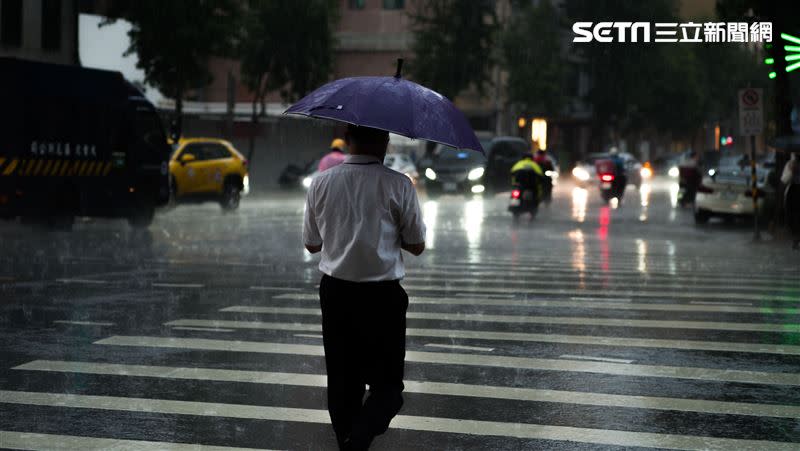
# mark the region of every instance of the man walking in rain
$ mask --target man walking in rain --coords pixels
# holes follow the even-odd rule
[[[323,339],[328,380],[328,408],[339,447],[344,450],[367,450],[376,435],[383,434],[402,405],[406,315],[408,297],[399,282],[405,274],[401,249],[418,256],[424,251],[425,229],[415,189],[407,177],[382,165],[389,139],[386,131],[350,125],[346,137],[350,152],[343,163],[324,172],[314,179],[308,191],[303,234],[305,248],[312,253],[321,252],[320,269],[323,273],[319,291],[322,314]],[[362,402],[368,384],[369,396]]]

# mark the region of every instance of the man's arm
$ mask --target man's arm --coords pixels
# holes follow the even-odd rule
[[[423,252],[425,248],[425,242],[415,244],[401,243],[401,248],[407,251],[415,256],[419,256]]]
[[[312,185],[307,193],[306,204],[304,215],[303,238],[305,248],[312,254],[320,252],[322,248],[323,241],[317,225],[314,209],[314,204],[312,201],[312,197],[314,189],[314,185],[312,181]]]

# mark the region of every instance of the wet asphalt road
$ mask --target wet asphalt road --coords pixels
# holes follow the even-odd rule
[[[559,185],[554,202],[533,221],[513,225],[503,198],[422,200],[429,233],[426,252],[418,259],[406,254],[409,275],[403,283],[410,296],[405,406],[389,431],[374,442],[375,450],[442,449],[615,449],[645,447],[693,449],[800,449],[800,255],[781,242],[752,243],[749,224],[716,222],[696,228],[688,211],[673,208],[670,182],[660,179],[640,193],[630,188],[622,207],[603,207],[596,191]],[[239,213],[223,215],[216,205],[184,206],[162,213],[148,232],[132,231],[123,221],[79,221],[72,232],[56,232],[18,224],[0,223],[0,448],[184,449],[179,444],[204,445],[196,448],[333,449],[335,443],[327,419],[317,296],[317,258],[303,251],[301,241],[302,195],[278,193],[245,200]]]

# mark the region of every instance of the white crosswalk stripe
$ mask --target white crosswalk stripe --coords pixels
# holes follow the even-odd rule
[[[634,328],[654,328],[744,331],[787,333],[800,333],[800,323],[775,324],[765,323],[749,323],[702,321],[639,320],[633,319],[578,317],[533,316],[517,315],[495,315],[479,313],[456,313],[452,314],[409,311],[406,317],[410,319],[418,319],[452,321],[508,323],[547,324],[623,327]],[[247,306],[234,306],[220,309],[224,312],[302,315],[320,316],[322,312],[317,308],[273,307]]]
[[[603,363],[568,361],[553,359],[470,354],[406,351],[406,362],[505,368],[606,374],[617,375],[752,383],[800,386],[800,374],[708,368]],[[323,346],[264,342],[167,337],[129,336],[113,336],[94,342],[98,345],[148,347],[195,350],[318,356],[324,356]]]
[[[470,339],[533,342],[574,344],[605,346],[655,348],[732,352],[759,353],[787,355],[800,355],[800,346],[794,345],[707,341],[693,340],[636,338],[535,333],[453,329],[441,329],[407,328],[407,336],[430,337],[438,337],[452,339]],[[165,324],[172,326],[221,327],[226,328],[245,329],[304,331],[321,331],[319,324],[248,321],[179,319]]]
[[[662,397],[636,396],[572,391],[532,389],[524,388],[406,380],[404,384],[406,392],[416,393],[560,403],[694,412],[773,417],[800,418],[800,406],[791,406]],[[321,374],[285,373],[204,368],[190,368],[82,362],[54,361],[39,360],[16,366],[15,370],[30,371],[61,372],[132,377],[149,377],[169,379],[178,379],[321,387],[326,387],[326,376]]]
[[[421,431],[553,440],[564,440],[573,442],[635,447],[653,447],[683,449],[729,449],[796,450],[796,444],[764,440],[749,440],[625,431],[519,423],[509,423],[434,417],[399,415],[390,424],[391,428]],[[72,408],[220,417],[325,424],[329,422],[328,411],[314,409],[201,402],[72,394],[61,394],[2,390],[0,395],[5,403]]]
[[[453,298],[421,296],[409,296],[410,304],[455,305],[470,305],[516,307],[540,307],[627,310],[697,312],[777,314],[800,314],[800,308],[755,307],[741,306],[744,304],[726,303],[702,302],[693,301],[688,304],[615,302],[612,298],[577,298],[578,300],[565,301],[555,300],[527,300],[499,299],[488,297],[477,298],[473,293],[470,297],[457,295]],[[296,293],[284,293],[273,297],[272,299],[285,300],[312,301],[318,302],[320,297],[316,294]]]
[[[254,448],[246,448],[177,443],[161,442],[142,440],[129,440],[113,438],[107,438],[34,433],[7,431],[0,431],[0,446],[10,449],[27,450],[65,450],[128,451],[256,451]],[[258,451],[265,451],[263,448]]]

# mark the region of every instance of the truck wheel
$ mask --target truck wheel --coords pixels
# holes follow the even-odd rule
[[[694,219],[696,224],[700,225],[708,223],[708,222],[710,218],[710,214],[707,210],[701,209],[697,209],[694,214]]]
[[[129,225],[134,228],[145,228],[149,227],[152,223],[154,218],[155,212],[154,207],[150,206],[143,206],[138,209],[134,212],[129,215],[128,218]]]
[[[222,197],[220,201],[221,208],[225,211],[233,211],[239,208],[241,196],[241,190],[239,186],[232,181],[227,181],[224,187]]]

